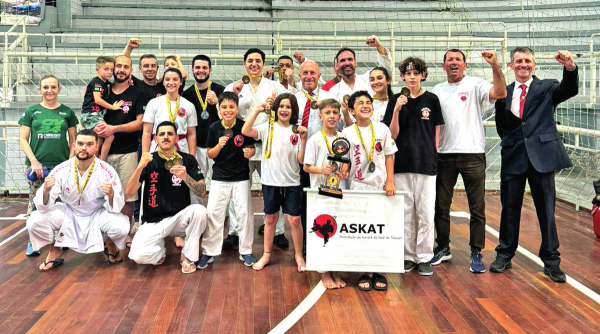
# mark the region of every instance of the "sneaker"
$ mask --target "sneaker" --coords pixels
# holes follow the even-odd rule
[[[482,254],[478,252],[479,253],[471,253],[470,260],[470,271],[473,273],[482,273],[486,272],[486,268],[482,261],[483,256]]]
[[[239,237],[236,235],[228,235],[226,239],[223,243],[222,250],[225,251],[233,250],[235,248],[234,247],[238,246],[239,242]]]
[[[259,226],[258,230],[258,234],[260,235],[264,235],[264,232],[265,224],[261,224],[263,225]]]
[[[240,254],[239,259],[239,260],[244,261],[244,265],[248,267],[252,266],[253,264],[257,262],[256,258],[251,254],[244,255]]]
[[[432,265],[438,265],[442,262],[449,260],[452,258],[452,254],[450,251],[449,247],[440,248],[436,247],[434,250],[434,255],[431,261],[430,261]]]
[[[409,273],[411,271],[416,267],[416,263],[412,261],[409,260],[405,260],[404,263],[404,269],[405,273]]]
[[[287,238],[286,238],[284,234],[279,234],[281,235],[275,235],[274,237],[273,244],[277,247],[281,249],[285,249],[289,248],[289,242]]]
[[[490,271],[493,272],[498,273],[502,273],[506,270],[512,268],[512,263],[510,260],[499,258],[497,257],[490,265]]]
[[[566,282],[566,274],[562,271],[558,265],[554,266],[546,265],[544,267],[544,274],[550,277],[553,282],[562,283]]]
[[[429,276],[433,275],[433,267],[430,261],[425,263],[419,263],[418,266],[418,274],[422,276]]]
[[[27,245],[26,253],[26,257],[27,256],[31,257],[38,256],[41,254],[39,250],[34,250],[32,244],[30,240]]]
[[[202,255],[199,261],[195,262],[196,265],[198,269],[204,269],[208,267],[208,264],[214,262],[214,257],[205,255]]]

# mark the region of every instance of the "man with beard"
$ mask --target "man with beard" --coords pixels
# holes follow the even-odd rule
[[[205,55],[198,55],[193,58],[192,65],[192,72],[196,83],[185,91],[182,96],[192,103],[193,103],[196,109],[198,124],[196,128],[196,140],[197,142],[195,155],[199,163],[202,172],[208,179],[213,161],[207,157],[207,152],[206,144],[207,136],[210,125],[220,119],[218,114],[217,105],[219,95],[224,92],[224,87],[209,80],[212,73],[212,66],[211,59]]]
[[[340,82],[335,85],[327,92],[322,93],[319,100],[323,100],[328,98],[332,98],[342,103],[343,108],[345,104],[344,95],[350,95],[357,91],[363,90],[368,91],[372,97],[374,93],[369,84],[369,71],[361,75],[357,75],[355,71],[358,65],[354,50],[347,48],[341,48],[336,55],[338,66],[342,72],[342,77]],[[379,65],[385,68],[391,74],[393,65],[390,53],[381,43],[377,36],[372,35],[366,38],[366,45],[376,48],[378,52],[377,57]]]
[[[138,145],[138,137],[142,127],[142,118],[147,101],[141,89],[135,86],[129,86],[129,81],[131,77],[132,65],[130,58],[126,56],[118,56],[115,60],[114,77],[114,81],[111,87],[111,93],[107,99],[111,103],[118,101],[124,101],[120,110],[111,111],[104,116],[105,122],[96,126],[96,131],[100,137],[106,137],[114,134],[115,140],[109,151],[107,161],[117,172],[122,183],[126,184],[133,173],[138,161],[137,153]],[[122,213],[131,219],[133,212],[133,204],[138,198],[137,192],[133,197],[125,199],[126,203],[123,208]]]
[[[482,78],[464,76],[467,65],[464,53],[457,49],[451,49],[445,53],[442,67],[447,74],[447,81],[436,85],[432,92],[438,96],[445,125],[440,126],[438,153],[438,171],[436,181],[436,198],[434,219],[437,243],[431,263],[434,266],[453,258],[449,248],[450,238],[450,210],[454,189],[459,173],[463,179],[470,212],[470,246],[471,250],[470,271],[474,273],[482,273],[486,271],[481,252],[485,245],[485,179],[486,175],[485,134],[482,119],[484,105],[488,103],[492,105],[499,99],[506,98],[507,92],[504,77],[498,63],[495,50],[483,51],[480,56],[491,66],[493,74],[493,84]]]
[[[34,250],[53,243],[45,262],[38,267],[40,271],[50,270],[65,262],[59,257],[62,253],[62,247],[67,247],[84,254],[102,252],[105,240],[107,248],[105,252],[109,257],[109,262],[114,264],[123,262],[118,250],[125,248],[125,241],[129,228],[127,217],[119,213],[124,205],[123,190],[117,173],[109,164],[96,158],[94,154],[98,146],[98,136],[93,130],[85,129],[78,133],[74,144],[75,156],[55,167],[45,179],[43,187],[39,187],[34,200],[37,210],[32,213],[26,223]],[[62,202],[55,202],[59,197]]]
[[[141,218],[142,223],[133,239],[129,258],[139,264],[148,264],[159,265],[164,262],[166,255],[164,239],[169,236],[176,237],[186,237],[180,257],[181,271],[186,274],[194,272],[197,268],[194,262],[199,260],[199,249],[200,237],[206,228],[208,219],[206,210],[201,204],[190,204],[190,191],[201,198],[207,194],[202,174],[194,157],[184,152],[177,152],[174,146],[177,141],[176,124],[169,121],[164,121],[157,125],[154,140],[159,148],[155,153],[144,152],[138,165],[126,186],[126,195],[133,196],[144,181],[143,198],[143,214]]]

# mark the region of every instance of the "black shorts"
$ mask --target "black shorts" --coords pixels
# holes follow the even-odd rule
[[[288,214],[290,216],[300,216],[301,212],[302,187],[300,185],[296,186],[282,187],[262,185],[264,204],[264,210],[265,214],[274,214],[278,212],[281,207],[284,214]]]

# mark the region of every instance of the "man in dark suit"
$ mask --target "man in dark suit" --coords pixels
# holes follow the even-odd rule
[[[544,274],[548,275],[554,282],[566,282],[566,275],[560,268],[559,244],[555,221],[555,172],[572,166],[558,131],[553,117],[558,104],[578,94],[578,70],[569,51],[558,51],[554,58],[564,66],[562,82],[548,79],[541,80],[531,74],[535,68],[534,53],[529,47],[517,47],[511,53],[511,68],[514,72],[516,81],[507,87],[507,98],[496,101],[496,127],[501,139],[502,152],[501,177],[501,194],[502,210],[501,214],[499,244],[496,248],[497,257],[490,267],[491,272],[501,273],[512,266],[511,261],[518,246],[521,210],[526,180],[529,183],[539,222],[542,240],[539,255],[544,263]]]

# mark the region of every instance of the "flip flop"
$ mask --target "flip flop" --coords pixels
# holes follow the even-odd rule
[[[119,252],[121,251],[117,250],[116,254],[110,254],[107,247],[105,247],[104,252],[108,259],[108,263],[111,264],[119,264],[123,262],[123,259],[117,260],[117,256],[121,253]],[[114,260],[115,261],[110,261],[111,256]]]
[[[377,291],[385,291],[388,289],[388,285],[387,280],[383,275],[375,273],[374,275],[373,273],[373,288]],[[377,283],[381,283],[385,284],[385,287],[379,287],[378,288]]]
[[[42,265],[42,267],[44,267],[49,264],[53,264],[52,265],[50,268],[46,269],[39,269],[40,272],[45,272],[51,270],[60,265],[64,263],[64,259],[60,258],[56,258],[55,260],[51,261],[44,261]]]
[[[184,261],[180,263],[182,267],[181,270],[183,274],[189,274],[195,272],[197,268],[194,262],[188,263]]]
[[[362,291],[371,291],[373,287],[373,278],[365,274],[364,274],[359,278],[358,285],[358,289]],[[369,287],[367,288],[361,287],[360,284],[362,283],[369,283]]]

